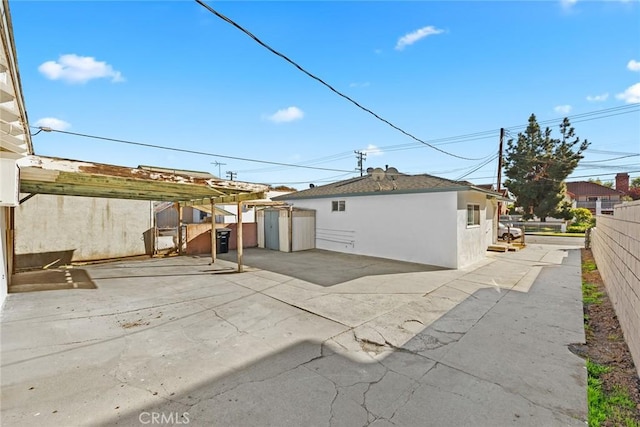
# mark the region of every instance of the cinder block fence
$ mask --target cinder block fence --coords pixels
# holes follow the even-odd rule
[[[609,296],[613,304],[627,343],[629,347],[637,370],[640,376],[640,201],[635,201],[614,206],[614,215],[597,215],[597,225],[592,234],[591,243],[592,251]]]

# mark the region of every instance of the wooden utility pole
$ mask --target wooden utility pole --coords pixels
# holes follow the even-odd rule
[[[236,176],[237,178],[237,172],[229,171],[226,172],[226,173],[229,178],[230,176],[230,181],[233,181]]]
[[[500,192],[501,190],[502,171],[503,163],[503,148],[504,132],[504,128],[501,128],[500,131],[499,147],[498,160],[497,184],[497,191]]]
[[[357,166],[356,170],[359,170],[361,178],[363,176],[364,170],[363,166],[363,162],[366,158],[366,153],[362,151],[353,151],[356,155],[357,161]]]

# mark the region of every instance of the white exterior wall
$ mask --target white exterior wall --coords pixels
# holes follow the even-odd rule
[[[7,242],[9,207],[0,207],[0,250],[1,254],[0,261],[0,309],[3,305],[8,293],[9,272],[7,262],[9,258],[9,252],[12,249],[7,247]]]
[[[458,256],[458,268],[462,268],[481,260],[485,257],[488,246],[493,243],[494,228],[493,223],[493,217],[495,210],[491,201],[487,200],[486,195],[482,193],[468,191],[466,192],[458,192],[457,223],[458,232],[457,236]],[[480,225],[476,226],[467,226],[467,204],[478,204],[480,208]]]
[[[36,195],[15,209],[15,236],[16,260],[21,255],[74,250],[72,261],[97,260],[129,256],[142,255],[146,253],[144,233],[153,227],[153,213],[152,202],[143,201],[81,197],[42,195]]]
[[[237,204],[232,204],[230,205],[219,205],[219,207],[225,210],[234,214],[235,215],[224,215],[223,223],[228,224],[237,223],[237,213],[238,211]],[[252,223],[256,221],[255,209],[251,208],[245,208],[247,211],[242,213],[242,223]]]
[[[458,269],[457,242],[456,238],[458,221],[455,213],[458,207],[457,192],[434,192],[432,193],[400,194],[386,194],[378,196],[359,196],[293,200],[288,201],[296,207],[316,210],[316,248],[321,249],[386,258]],[[332,200],[345,200],[345,212],[331,212],[331,204]]]

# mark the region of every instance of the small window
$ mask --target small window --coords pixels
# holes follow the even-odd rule
[[[477,204],[468,204],[467,207],[467,226],[479,226],[480,224],[480,206]]]
[[[338,212],[345,211],[345,201],[343,200],[339,200],[341,201],[332,201],[332,212]]]

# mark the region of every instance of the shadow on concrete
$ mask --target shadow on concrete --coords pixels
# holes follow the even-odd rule
[[[15,269],[18,271],[25,270],[40,269],[46,266],[53,267],[57,267],[71,264],[75,249],[70,249],[68,250],[21,254],[16,254],[15,259]]]
[[[52,269],[17,273],[13,275],[11,285],[9,288],[9,293],[31,292],[50,290],[81,289],[96,289],[96,285],[84,269]]]
[[[245,265],[285,275],[326,287],[350,281],[365,276],[369,276],[445,270],[445,268],[434,266],[373,257],[341,253],[317,249],[288,253],[258,248],[244,249],[243,259]],[[232,251],[218,255],[219,259],[232,262],[237,262],[237,251]]]

